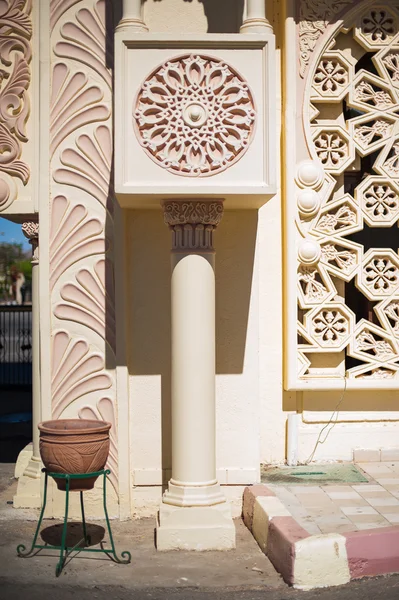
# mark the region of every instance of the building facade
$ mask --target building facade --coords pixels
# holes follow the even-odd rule
[[[399,111],[399,3],[364,1],[160,0],[112,2],[105,0],[6,0],[0,15],[0,208],[2,216],[22,223],[34,249],[34,445],[21,453],[17,467],[19,478],[15,507],[39,506],[42,497],[36,424],[41,420],[78,417],[111,421],[111,503],[113,515],[122,519],[159,513],[158,538],[162,548],[176,547],[178,537],[190,548],[201,535],[209,548],[234,546],[231,513],[239,514],[243,487],[259,481],[261,464],[319,460],[352,460],[354,451],[398,450],[399,324],[399,266],[397,224],[399,217],[398,117]],[[62,494],[52,489],[51,509],[56,516],[62,509]],[[96,489],[89,509],[95,515],[101,511]]]

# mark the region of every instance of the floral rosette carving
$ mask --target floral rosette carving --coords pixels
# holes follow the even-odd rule
[[[221,172],[243,156],[251,141],[255,129],[256,117],[255,103],[248,83],[226,62],[213,57],[194,55],[184,55],[168,61],[154,71],[143,84],[134,103],[133,118],[134,129],[139,142],[153,161],[160,166],[175,174],[194,177],[209,176]]]

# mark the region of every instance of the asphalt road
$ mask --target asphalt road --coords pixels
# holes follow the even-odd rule
[[[11,582],[0,577],[0,597],[4,600],[45,600],[49,599],[64,600],[187,600],[317,600],[362,600],[399,600],[399,575],[393,576],[364,580],[333,588],[321,589],[305,592],[290,588],[282,589],[274,589],[268,588],[245,590],[227,587],[223,590],[190,588],[163,588],[129,589],[119,586],[92,586],[87,588],[83,587],[66,585],[61,579],[53,583],[44,583],[33,585]]]

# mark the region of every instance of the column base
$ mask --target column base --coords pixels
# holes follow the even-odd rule
[[[188,507],[211,506],[219,504],[226,503],[225,497],[221,491],[220,486],[217,481],[211,482],[207,485],[191,485],[171,479],[168,485],[168,490],[164,493],[163,500],[163,504],[171,505],[177,507]]]
[[[32,457],[33,453],[33,445],[31,441],[25,448],[23,448],[20,452],[17,459],[15,467],[14,476],[18,480],[23,474],[28,465],[29,462]]]
[[[156,527],[156,543],[157,549],[162,551],[175,550],[193,550],[197,551],[214,550],[227,550],[235,548],[235,527],[232,519],[230,505],[226,501],[212,506],[204,506],[178,507],[162,503],[158,515]]]
[[[131,18],[127,17],[126,19],[122,19],[116,28],[116,32],[123,29],[129,29],[136,33],[148,33],[149,29],[145,23],[141,19],[135,18]]]
[[[245,20],[243,24],[240,28],[240,33],[250,33],[248,34],[255,33],[273,33],[273,29],[271,25],[267,19],[256,18],[252,19]]]
[[[14,508],[41,508],[42,474],[42,461],[32,456],[28,463],[28,464],[22,475],[20,475],[17,488],[17,492],[13,499],[13,504]]]

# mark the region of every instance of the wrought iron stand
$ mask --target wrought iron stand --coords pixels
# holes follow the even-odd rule
[[[48,472],[46,469],[41,469],[45,474],[44,493],[43,504],[31,548],[27,551],[23,544],[18,545],[17,552],[19,557],[29,557],[33,555],[35,550],[47,549],[60,550],[60,557],[55,570],[57,578],[61,573],[69,553],[76,550],[80,552],[103,553],[107,555],[115,562],[122,564],[129,564],[131,561],[131,555],[129,551],[123,551],[120,559],[116,553],[106,505],[106,477],[112,472],[108,469],[85,474],[64,474]],[[83,492],[80,490],[80,500],[82,520],[82,529],[83,537],[75,546],[71,547],[66,546],[70,484],[70,480],[90,478],[103,475],[103,504],[111,548],[106,550],[100,542],[101,548],[88,548],[91,542],[90,538],[87,534],[83,498]],[[64,518],[61,542],[60,546],[46,544],[44,545],[36,543],[46,506],[48,478],[50,476],[57,479],[66,479],[66,493]]]

